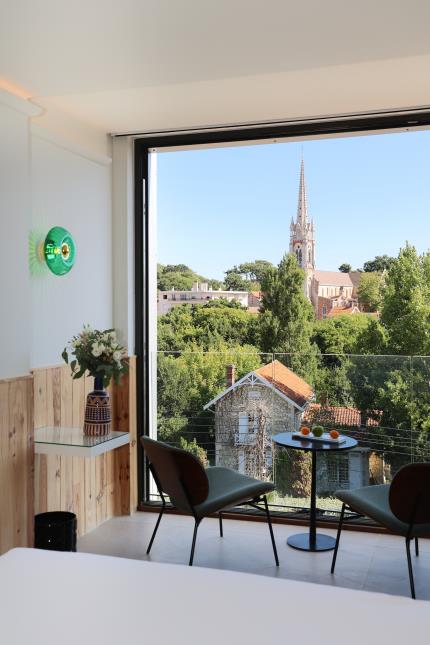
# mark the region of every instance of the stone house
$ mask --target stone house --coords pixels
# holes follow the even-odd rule
[[[215,449],[216,465],[233,468],[244,474],[260,478],[270,478],[273,459],[271,438],[275,433],[298,429],[304,412],[314,397],[312,389],[305,381],[279,361],[275,360],[247,374],[239,380],[235,381],[235,368],[231,365],[227,366],[227,387],[206,405],[203,409],[213,409],[215,416]]]
[[[363,426],[363,416],[356,408],[322,406],[314,402],[314,393],[309,384],[277,359],[235,380],[235,366],[226,365],[226,388],[203,407],[213,410],[215,418],[215,465],[232,468],[244,474],[262,479],[273,479],[274,452],[271,437],[280,432],[297,430],[303,422],[307,424],[319,423],[327,427],[336,427],[340,430],[356,429],[358,433]],[[345,453],[338,453],[326,459],[320,459],[318,469],[318,489],[327,492],[340,488],[352,488],[367,485],[370,480],[370,458],[376,459],[369,448],[363,445]],[[367,428],[379,425],[376,421],[366,417],[364,424]],[[297,451],[291,451],[293,461]]]

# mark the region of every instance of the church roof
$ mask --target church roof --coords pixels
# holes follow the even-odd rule
[[[313,397],[314,393],[309,384],[278,360],[275,360],[270,363],[263,366],[254,372],[279,390],[299,406],[303,408],[309,400]]]
[[[339,272],[331,271],[326,271],[316,270],[314,274],[316,279],[320,285],[335,286],[342,286],[353,287],[353,283],[348,273]]]

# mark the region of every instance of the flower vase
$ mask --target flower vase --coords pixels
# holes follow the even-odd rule
[[[91,436],[103,436],[108,434],[111,430],[111,410],[110,397],[103,386],[103,377],[95,377],[94,382],[94,390],[87,395],[84,422],[84,435]]]

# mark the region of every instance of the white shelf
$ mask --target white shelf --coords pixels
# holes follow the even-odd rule
[[[105,436],[91,437],[84,435],[82,429],[77,428],[44,427],[35,430],[35,435],[34,442],[36,454],[57,455],[64,456],[92,458],[130,443],[130,436],[128,432],[120,432],[114,431]]]

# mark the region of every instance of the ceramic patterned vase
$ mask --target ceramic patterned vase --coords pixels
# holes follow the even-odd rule
[[[111,411],[110,396],[103,387],[103,377],[95,377],[94,382],[94,391],[90,392],[87,396],[84,421],[84,435],[91,436],[102,436],[108,434],[111,430]]]

